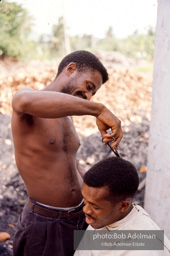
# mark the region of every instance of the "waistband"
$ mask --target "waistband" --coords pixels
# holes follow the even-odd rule
[[[77,206],[71,207],[57,207],[51,206],[38,202],[31,199],[30,198],[31,201],[36,203],[37,204],[45,207],[50,209],[62,211],[73,211],[78,209],[84,205],[84,199],[82,199],[82,201]]]
[[[83,201],[76,207],[70,210],[64,210],[54,208],[50,208],[47,206],[45,206],[29,198],[28,199],[27,204],[31,211],[43,216],[48,217],[59,218],[74,219],[79,217],[83,215],[84,215],[83,211],[82,209],[84,205]]]

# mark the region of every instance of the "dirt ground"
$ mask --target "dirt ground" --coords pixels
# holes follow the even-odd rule
[[[22,180],[17,171],[15,163],[13,143],[12,139],[10,122],[11,118],[11,101],[12,97],[17,90],[25,86],[29,86],[35,89],[41,89],[46,85],[52,81],[56,74],[57,68],[57,63],[53,63],[47,62],[43,63],[39,62],[25,63],[12,62],[8,60],[0,61],[0,141],[1,145],[0,154],[0,232],[6,232],[10,234],[11,238],[5,241],[0,243],[0,255],[12,255],[12,244],[13,238],[16,228],[17,220],[27,198],[25,188]],[[117,66],[113,56],[110,61],[104,61],[108,63],[109,81],[103,85],[101,89],[95,96],[93,100],[98,101],[103,103],[121,119],[124,136],[120,144],[119,152],[122,157],[132,162],[136,167],[138,171],[140,180],[140,186],[138,192],[133,200],[143,206],[144,200],[144,189],[147,166],[147,153],[149,133],[151,100],[152,84],[151,79],[133,73],[130,68],[133,63],[127,59],[120,59]],[[101,137],[96,127],[94,118],[89,116],[73,117],[76,128],[81,140],[81,146],[78,155],[81,164],[87,169],[96,162],[104,158],[113,154],[107,146],[103,146],[101,142]]]

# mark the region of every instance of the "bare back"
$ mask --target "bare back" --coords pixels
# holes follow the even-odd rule
[[[12,117],[12,131],[14,140],[16,163],[19,171],[25,183],[28,195],[33,199],[42,203],[58,207],[68,207],[78,205],[82,198],[81,191],[82,179],[77,169],[76,158],[76,154],[80,144],[79,140],[72,121],[70,117],[57,118],[53,119],[33,117],[27,114],[19,114],[14,111]]]

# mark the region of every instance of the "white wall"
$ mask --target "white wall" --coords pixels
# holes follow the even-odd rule
[[[149,146],[148,159],[148,167],[145,200],[145,209],[150,214],[154,221],[158,224],[160,228],[165,230],[165,234],[170,238],[170,0],[158,0],[158,9],[156,33],[156,41],[154,59],[153,88],[151,122]]]

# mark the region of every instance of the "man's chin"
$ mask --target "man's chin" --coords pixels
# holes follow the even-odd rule
[[[86,216],[85,220],[87,224],[91,226],[92,228],[97,229],[99,225],[97,225],[96,220],[92,218],[90,218],[90,217],[86,215]]]
[[[94,229],[98,229],[102,228],[102,226],[96,223],[93,223],[89,225]]]

